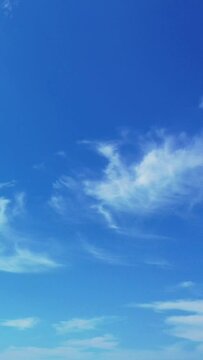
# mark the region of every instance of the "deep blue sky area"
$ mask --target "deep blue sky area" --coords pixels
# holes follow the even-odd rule
[[[22,359],[45,360],[135,360],[201,360],[203,355],[203,292],[202,273],[203,151],[203,1],[196,0],[0,0],[0,218],[0,271],[1,293],[0,326],[0,360]]]

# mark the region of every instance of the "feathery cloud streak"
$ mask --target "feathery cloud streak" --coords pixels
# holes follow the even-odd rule
[[[110,214],[119,213],[128,213],[140,215],[152,214],[161,210],[186,205],[189,207],[202,202],[203,198],[202,182],[203,180],[203,135],[188,138],[183,134],[176,136],[168,135],[161,133],[155,139],[142,143],[140,157],[136,151],[130,161],[127,156],[122,155],[121,150],[117,144],[113,143],[98,143],[95,150],[108,161],[101,177],[96,179],[86,179],[84,182],[84,187],[86,194],[93,198],[104,210]]]
[[[116,253],[110,252],[102,248],[100,248],[87,242],[83,242],[83,247],[86,252],[94,259],[98,261],[102,262],[106,264],[113,265],[128,265],[127,259],[123,256],[118,255],[114,254]]]
[[[13,223],[15,223],[16,218],[24,213],[24,200],[25,196],[23,192],[16,195],[14,200],[4,197],[0,197],[0,232],[1,236],[0,247],[0,271],[8,272],[13,273],[36,273],[50,270],[61,266],[46,254],[34,252],[28,248],[29,246],[29,238],[26,236],[27,239],[26,244],[22,241],[21,236],[16,234]],[[22,238],[26,237],[24,235]]]

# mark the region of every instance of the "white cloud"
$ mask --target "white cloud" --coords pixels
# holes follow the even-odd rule
[[[203,315],[188,315],[186,316],[171,316],[166,319],[166,324],[168,324],[171,326],[170,333],[174,336],[192,341],[203,342]]]
[[[112,215],[111,215],[110,211],[108,211],[105,207],[100,204],[96,204],[98,205],[94,205],[93,204],[92,209],[94,209],[100,214],[103,216],[109,227],[110,228],[115,230],[119,230],[119,227],[115,222]]]
[[[39,319],[34,317],[30,317],[26,318],[18,319],[8,320],[0,322],[0,326],[14,328],[20,330],[24,330],[29,329],[34,327],[39,323]]]
[[[26,249],[19,248],[13,250],[12,254],[4,254],[0,253],[0,271],[14,273],[36,273],[48,271],[62,266],[56,262],[47,255],[46,254],[36,253]]]
[[[203,300],[178,300],[174,301],[169,301],[157,302],[146,304],[142,304],[138,306],[145,308],[150,308],[156,311],[166,311],[175,310],[187,312],[202,313],[203,315]],[[137,306],[136,304],[133,305]]]
[[[198,203],[201,203],[203,199],[202,183],[203,179],[203,135],[195,136],[191,138],[187,138],[183,133],[178,136],[171,136],[160,132],[156,138],[147,142],[142,143],[141,149],[133,154],[129,155],[124,155],[118,145],[113,143],[101,143],[97,144],[96,149],[99,154],[107,160],[107,164],[103,171],[102,177],[97,176],[97,179],[86,179],[84,182],[84,189],[86,194],[95,200],[95,204],[109,223],[109,219],[106,214],[110,217],[110,225],[113,220],[113,216],[117,214],[131,214],[142,215],[151,214],[166,209],[177,208],[181,206],[191,207]]]
[[[148,304],[143,304],[139,305],[139,307],[153,309],[151,310],[162,312],[170,312],[174,311],[176,315],[166,316],[165,322],[169,327],[169,333],[173,336],[181,338],[195,342],[203,342],[203,300],[178,300],[174,301],[170,301],[156,302]],[[138,306],[133,304],[130,306]],[[178,311],[181,314],[177,314]]]
[[[97,328],[97,326],[104,322],[104,320],[107,318],[103,317],[97,317],[88,319],[80,318],[76,318],[66,321],[62,321],[57,324],[54,325],[54,326],[58,333],[65,334],[63,333],[76,332],[81,332],[89,330],[93,330]]]

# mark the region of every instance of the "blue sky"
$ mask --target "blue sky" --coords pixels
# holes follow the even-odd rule
[[[203,88],[202,1],[176,0],[127,0],[94,1],[90,0],[0,0],[0,109],[1,113],[0,132],[0,270],[1,292],[0,323],[0,360],[22,359],[41,360],[122,360],[201,360],[203,355],[202,211],[203,213]]]

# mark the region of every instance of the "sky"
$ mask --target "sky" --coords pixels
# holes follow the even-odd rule
[[[0,360],[26,359],[35,360],[199,360],[203,358],[203,272],[202,268],[203,238],[203,50],[203,2],[199,0],[102,0],[0,0],[0,7],[0,232]]]

